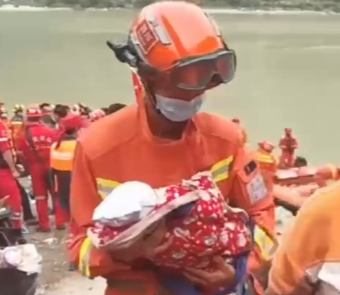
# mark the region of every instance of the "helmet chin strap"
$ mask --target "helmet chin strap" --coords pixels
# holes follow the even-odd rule
[[[142,83],[145,90],[146,97],[143,99],[148,99],[148,100],[154,109],[160,116],[164,117],[163,115],[157,107],[157,103],[155,94],[143,79],[141,79],[141,83]]]

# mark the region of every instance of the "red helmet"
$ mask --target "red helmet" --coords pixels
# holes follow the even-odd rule
[[[270,142],[266,141],[263,141],[258,144],[261,149],[265,150],[265,151],[270,153],[271,152],[272,152],[275,147],[275,145]]]
[[[42,113],[39,107],[35,106],[31,106],[33,107],[28,107],[26,113],[26,115],[28,119],[31,118],[38,118],[42,117]]]
[[[71,113],[65,117],[60,120],[60,123],[64,130],[77,130],[83,127],[83,121],[80,115]]]
[[[236,66],[236,57],[234,52],[228,48],[214,20],[198,6],[192,3],[171,1],[153,3],[143,8],[133,23],[129,33],[128,44],[124,46],[118,46],[108,43],[109,47],[113,50],[119,60],[137,68],[139,76],[145,81],[154,85],[163,92],[158,94],[165,96],[164,92],[169,92],[167,97],[175,97],[172,92],[183,90],[204,91],[220,84],[230,82],[234,77]]]

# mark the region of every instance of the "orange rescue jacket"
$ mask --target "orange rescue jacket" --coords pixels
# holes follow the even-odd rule
[[[318,190],[305,204],[300,210],[291,230],[284,235],[279,247],[274,257],[269,279],[269,285],[266,295],[335,295],[340,294],[340,241],[339,237],[340,217],[340,182],[338,181],[332,185]]]
[[[106,117],[91,125],[78,144],[76,149],[71,190],[71,213],[76,223],[82,228],[82,232],[75,239],[70,248],[70,253],[84,275],[91,277],[101,276],[114,279],[115,283],[111,288],[121,289],[122,285],[116,282],[122,280],[127,282],[124,286],[131,285],[131,279],[145,281],[150,294],[156,294],[156,288],[160,288],[153,272],[131,270],[132,267],[113,261],[110,254],[94,248],[86,234],[86,228],[91,225],[94,210],[100,203],[103,198],[121,183],[133,180],[144,182],[156,188],[178,183],[184,179],[188,179],[198,172],[210,169],[216,182],[229,202],[234,206],[244,208],[257,223],[255,234],[258,243],[249,267],[256,270],[261,269],[261,259],[269,260],[275,246],[269,238],[274,232],[275,222],[273,196],[265,187],[264,183],[252,154],[245,152],[240,141],[238,127],[233,123],[218,116],[202,113],[196,115],[182,139],[177,141],[167,142],[152,136],[147,125],[145,111],[132,105],[111,116]],[[139,293],[134,287],[129,294]]]

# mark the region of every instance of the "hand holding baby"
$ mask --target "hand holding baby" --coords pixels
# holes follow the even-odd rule
[[[235,271],[234,267],[226,262],[222,257],[217,256],[213,258],[216,266],[216,270],[212,272],[203,270],[202,269],[188,268],[185,269],[184,274],[192,283],[211,288],[212,289],[217,289],[221,287],[225,288],[228,287],[233,286],[236,279],[235,276]]]

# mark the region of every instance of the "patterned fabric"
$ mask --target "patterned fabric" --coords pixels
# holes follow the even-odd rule
[[[157,205],[144,220],[156,215],[166,218],[166,233],[159,247],[171,240],[170,245],[162,252],[157,254],[149,258],[157,265],[173,268],[192,267],[209,270],[213,268],[213,264],[212,257],[217,255],[227,258],[234,258],[244,254],[250,251],[252,246],[251,230],[247,227],[248,219],[247,215],[243,210],[231,208],[225,201],[219,190],[214,183],[210,173],[201,173],[196,175],[191,179],[187,181],[183,181],[180,185],[174,185],[164,188],[156,190],[157,195],[165,201]],[[143,220],[132,225],[119,228],[113,228],[109,226],[97,223],[95,227],[91,229],[91,236],[95,235],[99,241],[97,246],[103,246],[117,239],[128,231],[133,227],[137,228],[139,223],[146,221]],[[186,198],[189,201],[181,202],[180,206],[174,206]],[[189,196],[195,196],[195,198],[190,199]],[[167,214],[158,214],[163,211]],[[129,196],[125,196],[127,200]]]
[[[236,257],[245,253],[251,249],[251,234],[248,227],[246,226],[247,216],[244,211],[231,208],[227,206],[222,196],[210,177],[206,176],[199,176],[189,185],[170,186],[165,190],[167,200],[180,197],[198,189],[208,192],[194,203],[189,213],[183,217],[168,222],[168,229],[162,244],[171,239],[171,246],[164,251],[150,258],[158,265],[174,268],[185,267],[192,267],[206,269],[213,269],[212,256]]]

